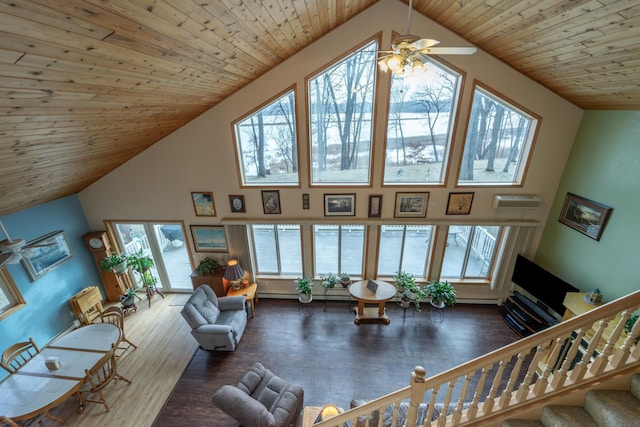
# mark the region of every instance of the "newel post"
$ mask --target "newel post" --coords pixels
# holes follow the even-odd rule
[[[411,375],[411,379],[410,383],[411,391],[410,401],[405,427],[415,427],[416,425],[419,404],[423,402],[425,389],[425,376],[426,372],[424,368],[417,365]]]

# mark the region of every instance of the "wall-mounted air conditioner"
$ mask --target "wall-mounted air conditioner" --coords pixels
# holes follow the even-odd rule
[[[529,209],[536,208],[540,205],[541,201],[539,197],[532,195],[495,195],[493,201],[493,209],[502,208]]]

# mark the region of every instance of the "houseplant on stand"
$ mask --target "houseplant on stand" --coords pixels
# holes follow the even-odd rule
[[[399,270],[393,278],[395,280],[401,300],[400,303],[403,308],[409,308],[413,301],[416,311],[420,311],[421,308],[420,303],[427,298],[427,294],[421,286],[415,282],[415,280],[412,274]]]
[[[340,280],[337,276],[332,273],[327,273],[329,274],[321,274],[320,277],[322,284],[325,289],[329,289],[333,288],[337,285],[336,284],[340,282]]]
[[[349,274],[344,272],[340,274],[340,282],[345,289],[351,285],[351,279]]]
[[[113,253],[108,255],[101,260],[100,265],[101,270],[106,271],[110,271],[119,274],[126,272],[127,266],[127,256],[123,254]]]
[[[124,294],[120,296],[120,301],[123,309],[127,310],[134,306],[135,305],[136,289],[137,288],[131,287],[126,290]]]
[[[431,304],[435,307],[439,308],[443,308],[446,306],[451,306],[455,304],[456,300],[456,293],[454,287],[447,281],[439,282],[441,281],[432,281],[427,285],[425,289],[428,296],[431,300]]]
[[[145,289],[150,307],[152,297],[157,293],[163,298],[165,297],[156,287],[158,280],[152,273],[151,268],[154,264],[153,260],[150,256],[146,255],[141,251],[134,254],[130,254],[127,259],[127,262],[129,266],[139,277],[140,286]]]
[[[312,300],[312,288],[315,284],[307,278],[300,277],[293,282],[296,283],[296,290],[299,294],[299,301],[302,303],[310,303]]]

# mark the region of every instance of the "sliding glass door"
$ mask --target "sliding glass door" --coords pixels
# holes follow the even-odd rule
[[[192,286],[190,276],[192,269],[184,235],[182,223],[123,222],[115,222],[111,224],[117,235],[118,245],[127,255],[140,252],[151,257],[154,261],[153,274],[159,279],[158,288],[167,291],[192,291]]]

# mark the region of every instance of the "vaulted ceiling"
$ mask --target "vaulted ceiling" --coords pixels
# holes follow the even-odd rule
[[[0,120],[0,216],[79,192],[90,184],[344,22],[377,2],[377,0],[54,0],[0,0],[0,90],[2,97]],[[584,109],[640,109],[640,3],[636,0],[414,0],[414,9],[441,24]]]

